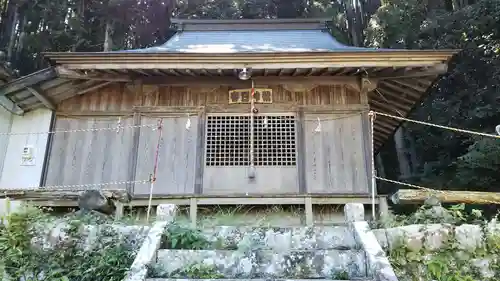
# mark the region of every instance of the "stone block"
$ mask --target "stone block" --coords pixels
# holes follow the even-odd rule
[[[482,229],[480,225],[475,225],[466,224],[455,227],[455,238],[458,244],[459,249],[466,250],[473,250],[478,247],[482,246],[483,242],[483,233]]]
[[[189,266],[202,264],[206,266],[212,266],[217,269],[217,272],[227,278],[324,278],[331,279],[337,272],[345,270],[353,277],[366,277],[365,256],[362,251],[325,250],[276,252],[271,250],[256,250],[249,253],[238,251],[204,250],[159,250],[158,255],[158,260],[153,269],[157,276],[148,277],[158,277],[187,278],[181,274],[183,269],[187,270]]]
[[[349,203],[344,206],[344,213],[346,222],[364,221],[364,208],[363,204],[359,203]]]
[[[176,214],[178,209],[176,204],[161,204],[157,206],[156,213],[156,220],[165,220],[172,221]]]
[[[381,247],[384,249],[387,249],[388,247],[388,243],[387,238],[386,229],[374,229],[372,231]]]
[[[202,232],[206,239],[215,243],[220,241],[219,249],[226,249],[247,244],[256,243],[259,248],[272,249],[278,251],[318,249],[347,249],[356,248],[357,245],[352,232],[348,227],[343,226],[321,227],[291,227],[287,228],[253,227],[221,226],[210,229],[204,229]]]
[[[369,274],[379,281],[398,281],[397,277],[384,251],[378,242],[374,234],[371,230],[367,222],[362,221],[360,222],[353,222],[352,225],[357,242],[361,245],[366,254],[366,261],[368,269]]]

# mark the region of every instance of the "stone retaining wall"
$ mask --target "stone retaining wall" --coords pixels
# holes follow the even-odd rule
[[[424,224],[412,225],[383,229],[375,229],[373,232],[382,248],[389,250],[401,246],[402,243],[415,251],[419,250],[423,247],[430,250],[436,250],[443,246],[448,239],[454,238],[458,244],[459,249],[466,250],[472,250],[480,246],[484,243],[484,238],[493,235],[500,235],[500,223],[496,221],[492,221],[484,226],[478,225],[465,224],[457,226],[442,224]]]
[[[91,250],[113,239],[117,239],[124,242],[133,248],[138,248],[143,242],[150,228],[149,226],[114,224],[88,225],[81,224],[73,237],[79,237],[79,245],[86,251]],[[41,224],[34,227],[35,237],[32,242],[34,246],[40,247],[46,249],[52,248],[62,243],[63,244],[71,239],[69,232],[71,227],[70,223],[66,220],[62,219],[48,224]]]

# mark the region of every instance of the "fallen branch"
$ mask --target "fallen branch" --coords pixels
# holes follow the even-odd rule
[[[41,188],[39,189],[33,189],[29,190],[23,189],[0,189],[0,199],[7,198],[15,200],[38,201],[42,201],[73,200],[77,201],[82,193],[87,190],[80,190],[46,189]],[[129,194],[126,190],[121,189],[119,190],[104,190],[100,191],[104,194],[104,196],[110,200],[115,200],[123,203],[127,203],[131,201],[131,198]]]
[[[408,189],[401,189],[391,196],[391,201],[395,204],[401,204],[418,203],[422,202],[426,200],[432,196],[436,198],[443,203],[455,203],[478,204],[500,204],[500,193],[488,192],[466,191],[439,191],[433,192],[424,190]]]

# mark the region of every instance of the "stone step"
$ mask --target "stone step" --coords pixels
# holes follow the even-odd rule
[[[278,251],[319,249],[320,250],[337,249],[342,250],[355,249],[359,248],[356,242],[352,231],[346,226],[311,227],[294,227],[284,228],[262,227],[217,226],[211,229],[202,229],[203,235],[219,249],[226,249],[235,250],[249,244],[256,245],[260,248],[271,249]]]
[[[340,279],[337,277],[366,277],[366,263],[365,252],[358,250],[310,250],[279,252],[268,250],[254,250],[250,252],[225,250],[159,250],[156,264],[151,265],[149,277],[174,278],[191,278],[194,272],[197,277],[208,275],[212,278],[304,278]]]

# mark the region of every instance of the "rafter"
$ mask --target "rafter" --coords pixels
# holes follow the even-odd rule
[[[38,87],[34,86],[32,87],[26,87],[26,89],[38,99],[44,105],[48,108],[52,110],[55,110],[56,107],[54,103],[47,98],[46,95],[43,90],[42,90]]]
[[[410,96],[416,100],[418,100],[421,96],[423,92],[417,92],[414,90],[402,88],[402,87],[392,84],[388,81],[384,81],[381,81],[379,85],[382,87],[386,87],[393,90],[397,92],[404,93]]]
[[[56,74],[55,70],[51,67],[52,68],[47,68],[33,73],[29,75],[19,78],[8,83],[0,87],[0,95],[4,96],[15,92],[23,90],[27,87],[49,80],[55,78]]]
[[[115,75],[109,74],[103,74],[102,72],[82,73],[78,72],[74,70],[68,69],[62,66],[57,66],[56,68],[57,76],[62,78],[71,79],[91,80],[98,81],[107,81],[124,82],[128,82],[133,81],[133,76],[124,74],[119,74]]]
[[[405,69],[400,69],[387,74],[383,74],[374,76],[375,78],[384,79],[395,79],[399,78],[420,77],[437,76],[446,73],[447,69],[447,63],[440,63],[429,67],[424,67],[424,70],[418,69],[420,70],[409,69],[411,70]]]
[[[421,87],[413,83],[409,83],[401,80],[399,79],[394,79],[389,81],[399,85],[412,89],[419,92],[425,92],[427,89],[423,87]]]
[[[380,87],[376,90],[383,92],[384,96],[386,96],[398,102],[411,106],[413,106],[418,99],[416,99],[412,97],[408,97],[407,93],[396,92],[386,88],[387,87]]]

